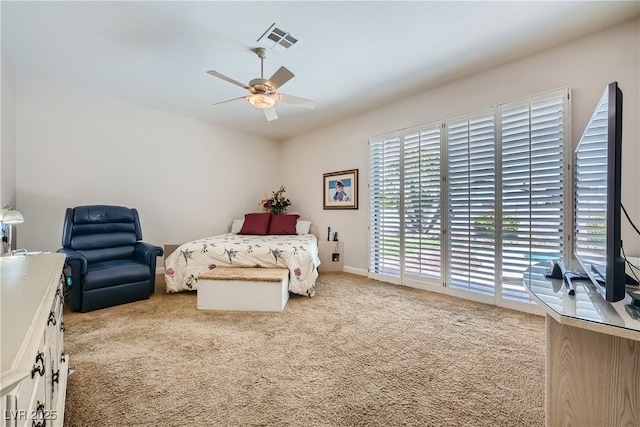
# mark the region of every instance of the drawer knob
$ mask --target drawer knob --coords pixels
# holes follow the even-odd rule
[[[44,359],[44,353],[41,352],[40,351],[36,357],[34,366],[32,370],[31,374],[32,380],[35,376],[36,372],[41,376],[43,376],[45,372]]]
[[[36,419],[32,420],[32,427],[46,427],[45,410],[45,405],[44,403],[40,403],[40,401],[37,401],[37,405],[35,413],[35,418],[38,419],[42,419],[42,422],[37,422],[36,424]]]

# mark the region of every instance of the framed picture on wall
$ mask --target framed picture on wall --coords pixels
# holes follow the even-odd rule
[[[323,174],[323,209],[358,209],[358,169],[341,171]]]

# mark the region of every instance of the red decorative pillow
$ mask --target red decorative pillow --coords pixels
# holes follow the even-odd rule
[[[245,215],[245,219],[242,228],[238,234],[243,235],[265,235],[269,234],[269,227],[271,220],[271,213],[250,213]]]
[[[272,215],[269,230],[269,235],[293,235],[297,234],[296,227],[297,220],[300,216],[296,214],[294,215],[290,214],[288,215]]]

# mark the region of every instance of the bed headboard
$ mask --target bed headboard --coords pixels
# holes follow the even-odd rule
[[[310,226],[309,234],[313,234],[319,239],[317,240],[321,240],[319,235],[318,232],[318,227],[314,224],[312,223]]]

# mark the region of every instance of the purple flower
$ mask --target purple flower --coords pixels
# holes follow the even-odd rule
[[[226,247],[224,253],[228,255],[229,261],[231,264],[232,262],[232,258],[235,258],[237,253],[237,251],[233,249],[234,248],[227,250]]]

